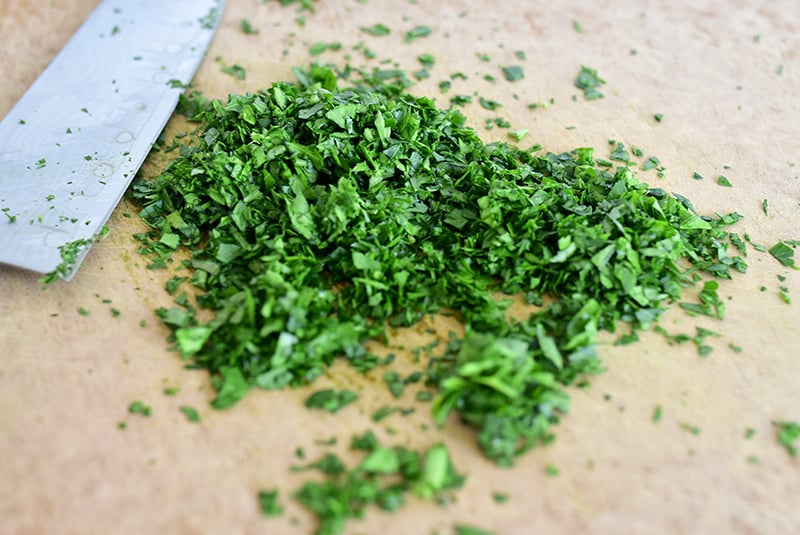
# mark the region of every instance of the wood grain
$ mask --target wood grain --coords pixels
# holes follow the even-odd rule
[[[452,421],[441,431],[420,429],[430,421],[424,404],[409,418],[395,416],[378,426],[370,421],[371,410],[391,400],[379,377],[363,378],[338,363],[314,386],[357,384],[363,399],[335,416],[319,415],[301,407],[311,389],[253,393],[231,410],[218,412],[207,407],[213,393],[204,372],[188,371],[168,345],[152,310],[170,303],[162,285],[173,272],[146,270],[131,235],[144,229],[126,200],[111,217],[109,238],[95,246],[75,280],[42,290],[34,274],[0,266],[0,534],[211,533],[311,533],[314,519],[287,496],[307,476],[288,472],[298,446],[312,458],[326,450],[313,442],[335,436],[345,446],[351,434],[373,428],[387,440],[421,447],[444,439],[468,481],[448,507],[413,501],[394,515],[370,511],[364,520],[350,523],[347,533],[451,533],[454,523],[474,524],[503,534],[552,533],[800,533],[800,463],[777,444],[773,420],[800,420],[800,333],[797,320],[800,277],[767,255],[750,250],[748,273],[720,286],[728,307],[724,322],[704,321],[671,309],[661,322],[669,331],[693,333],[697,324],[721,333],[710,356],[700,359],[693,345],[669,346],[660,335],[647,334],[638,345],[600,347],[608,372],[591,380],[591,388],[572,391],[573,409],[558,427],[556,443],[526,454],[514,469],[499,469],[480,457],[471,431]],[[229,0],[221,26],[194,85],[209,97],[258,90],[277,80],[291,80],[291,67],[312,61],[307,48],[316,41],[339,42],[342,50],[323,54],[323,62],[369,64],[355,46],[362,41],[379,56],[415,71],[419,53],[431,53],[437,60],[430,77],[411,89],[446,106],[451,95],[476,93],[503,103],[500,112],[490,113],[474,104],[463,111],[485,139],[504,139],[503,130],[484,131],[484,120],[498,115],[531,132],[526,140],[556,151],[594,145],[603,156],[611,138],[657,156],[667,169],[665,178],[642,172],[642,180],[689,197],[700,212],[738,211],[746,217],[735,230],[769,246],[781,239],[800,239],[800,10],[794,0],[763,2],[705,0],[644,3],[631,1],[501,2],[458,0],[416,3],[385,0],[321,2],[314,14],[258,0]],[[6,113],[98,2],[94,0],[0,1],[0,116]],[[572,85],[581,64],[596,68],[606,81],[603,100],[585,102]],[[390,345],[411,347],[429,340],[428,327],[447,334],[442,318],[432,318],[413,330],[393,333]],[[268,520],[257,510],[256,492],[280,487],[287,514]],[[526,79],[512,84],[503,80],[499,65],[523,64]],[[403,33],[419,23],[433,27],[432,36],[404,44]],[[153,406],[150,419],[128,415],[127,406],[136,399]],[[370,37],[358,28],[381,22],[393,30],[388,37]],[[191,425],[177,409],[183,404],[198,408],[204,421]],[[438,82],[459,71],[469,76],[441,95]],[[221,73],[223,64],[245,67],[245,81]],[[779,286],[786,286],[796,303],[788,305],[778,297]],[[246,35],[239,26],[246,17],[260,34]],[[154,156],[143,172],[156,174],[162,162]],[[495,504],[492,491],[508,492],[509,503]],[[734,188],[717,186],[717,175],[726,174]],[[661,422],[650,421],[655,406],[664,407]],[[561,469],[558,478],[544,474],[548,463]],[[164,396],[164,387],[178,387],[177,397]],[[410,370],[410,355],[393,348]],[[682,424],[700,427],[699,436],[685,431]],[[532,111],[529,103],[553,103]]]

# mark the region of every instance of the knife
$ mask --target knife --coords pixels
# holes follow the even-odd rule
[[[174,110],[182,89],[188,85],[207,50],[224,8],[224,0],[104,0],[0,123],[0,262],[42,273],[56,272],[69,281],[98,236]]]

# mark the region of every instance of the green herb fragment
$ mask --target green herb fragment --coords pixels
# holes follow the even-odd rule
[[[406,33],[404,39],[407,44],[417,39],[429,36],[431,33],[431,28],[427,26],[420,25],[415,27],[407,32]]]
[[[526,60],[526,54],[524,50],[518,50],[516,51],[515,52],[515,57],[520,60]]]
[[[151,415],[151,408],[140,401],[133,401],[129,406],[127,411],[131,414],[136,414],[148,417]]]
[[[653,422],[657,423],[661,420],[662,416],[662,407],[661,405],[657,405],[654,410],[651,418]]]
[[[765,216],[768,216],[768,201],[765,197],[765,199],[763,199],[761,204],[762,208],[763,213],[764,211]]]
[[[341,49],[341,43],[316,42],[309,47],[309,52],[312,56],[316,56],[321,54],[329,50],[336,51]]]
[[[492,493],[492,497],[495,503],[502,504],[502,503],[506,503],[509,499],[509,495],[507,493],[501,492],[497,492],[497,491]]]
[[[699,435],[701,431],[699,427],[690,425],[691,424],[685,423],[681,423],[680,425],[682,429],[683,429],[695,435]]]
[[[754,437],[757,431],[753,428],[749,428],[749,426],[745,431],[744,436],[746,439],[750,439]]]
[[[528,130],[526,129],[519,129],[521,130],[517,130],[508,132],[509,137],[513,139],[514,141],[519,142],[528,134]]]
[[[305,407],[310,408],[321,409],[331,413],[335,413],[358,399],[358,395],[353,391],[347,389],[339,391],[328,389],[315,392],[305,400]]]
[[[373,36],[384,36],[388,35],[392,32],[389,27],[380,23],[374,25],[369,27],[361,27],[360,29],[361,31]]]
[[[164,391],[163,391],[166,396],[170,396],[172,397],[176,395],[180,391],[176,388],[170,387],[164,388]]]
[[[800,438],[800,423],[789,421],[779,421],[774,424],[777,428],[779,444],[786,448],[786,449],[792,457],[796,457],[798,453],[798,448],[795,444]]]
[[[696,172],[694,172],[693,175],[693,179],[698,180],[702,180],[704,177],[698,173]]]
[[[792,268],[796,268],[794,260],[794,250],[785,242],[779,241],[768,250],[771,255],[783,265]]]
[[[630,161],[630,155],[625,148],[624,144],[618,143],[612,151],[610,155],[610,160],[622,161],[626,162]]]
[[[450,103],[455,106],[463,106],[472,102],[472,97],[468,95],[456,95],[450,99]]]
[[[582,33],[583,29],[581,24],[577,20],[573,20],[572,23],[572,29],[578,33]]]
[[[435,59],[430,53],[425,53],[418,56],[417,58],[424,68],[432,68],[435,64]]]
[[[80,255],[84,248],[92,244],[93,239],[77,239],[58,247],[61,258],[61,262],[55,269],[38,280],[46,287],[59,279],[67,279],[72,273]]]
[[[127,429],[127,422],[123,421],[119,421],[117,425],[118,429],[123,430]]]
[[[655,156],[650,156],[642,165],[641,167],[643,171],[647,171],[654,168],[658,167],[661,161]]]
[[[78,309],[78,313],[82,316],[89,316],[90,312],[86,309],[82,307],[79,307]]]
[[[493,111],[497,109],[502,106],[498,102],[480,97],[479,100],[480,106],[486,110]]]
[[[503,66],[502,69],[504,76],[507,81],[512,82],[518,81],[524,79],[524,72],[522,66]]]
[[[663,119],[663,115],[661,114],[655,114],[654,117],[655,121],[661,123]]]
[[[787,304],[791,304],[792,302],[791,298],[788,292],[788,288],[783,286],[782,285],[779,289],[779,295],[783,301]]]
[[[359,450],[365,452],[364,457],[355,467],[349,469],[334,456],[330,454],[304,468],[317,468],[327,476],[322,482],[308,480],[294,495],[298,501],[316,515],[319,522],[315,534],[338,534],[344,531],[345,522],[350,518],[361,518],[367,506],[376,506],[386,511],[394,511],[404,503],[409,492],[423,499],[441,498],[445,491],[460,487],[465,479],[455,472],[446,447],[438,443],[422,453],[398,446],[390,447],[382,446],[375,440]]]
[[[498,535],[494,532],[481,528],[469,525],[463,524],[455,524],[454,527],[455,535]]]
[[[268,491],[260,491],[258,494],[258,499],[259,507],[262,513],[267,516],[280,516],[285,511],[279,500],[279,491],[275,489]]]
[[[604,98],[604,94],[597,89],[606,82],[600,78],[596,70],[583,65],[575,82],[575,86],[583,91],[585,100],[592,100]]]
[[[253,27],[251,23],[246,19],[242,19],[240,25],[242,30],[245,34],[252,35],[257,35],[259,32],[259,30]]]
[[[549,464],[545,467],[545,471],[548,476],[556,476],[560,475],[560,471],[555,465]]]
[[[221,70],[224,73],[234,77],[240,80],[245,80],[246,76],[246,70],[242,67],[236,64],[229,66],[223,66]]]
[[[186,417],[189,422],[197,423],[201,421],[201,417],[196,409],[190,406],[182,406],[178,408]]]
[[[760,461],[758,457],[753,455],[751,455],[747,457],[747,462],[750,464],[759,464]]]
[[[723,319],[725,308],[725,303],[719,299],[718,293],[719,283],[715,281],[706,281],[699,295],[700,300],[703,304],[684,303],[680,303],[680,307],[687,311],[691,315],[704,315],[718,319]]]
[[[730,187],[732,187],[732,185],[728,178],[723,175],[719,175],[717,179],[717,183],[721,186]]]

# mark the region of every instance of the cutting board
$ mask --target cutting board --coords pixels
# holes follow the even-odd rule
[[[454,524],[470,524],[501,533],[800,533],[800,463],[778,444],[773,421],[800,420],[799,275],[766,254],[750,249],[748,273],[720,283],[727,310],[724,321],[692,318],[672,308],[660,322],[671,333],[694,333],[697,325],[719,332],[710,355],[701,358],[693,344],[669,345],[663,336],[646,332],[636,344],[614,347],[608,334],[599,350],[608,372],[590,379],[588,388],[571,388],[572,410],[556,428],[557,441],[524,455],[513,469],[500,469],[480,456],[473,432],[453,420],[437,431],[423,403],[412,415],[371,422],[372,409],[393,402],[379,376],[362,377],[340,363],[310,388],[253,393],[229,411],[215,411],[207,405],[214,395],[206,372],[189,370],[164,340],[168,333],[152,311],[171,302],[162,285],[174,272],[147,270],[131,235],[144,229],[134,206],[124,200],[109,222],[110,235],[95,246],[75,279],[43,290],[35,274],[0,266],[0,534],[211,533],[311,533],[315,519],[289,497],[310,474],[289,472],[300,447],[311,460],[327,451],[344,452],[350,436],[372,428],[384,441],[419,448],[444,440],[467,481],[446,506],[412,500],[394,515],[369,510],[364,520],[348,523],[347,533],[452,533]],[[409,89],[446,107],[452,94],[477,94],[504,104],[493,113],[472,104],[463,111],[486,141],[507,139],[504,129],[485,130],[485,119],[500,116],[530,133],[524,141],[556,152],[590,145],[606,157],[613,139],[660,158],[666,176],[639,171],[640,180],[689,197],[700,213],[739,211],[745,218],[732,229],[765,245],[800,237],[800,12],[795,0],[762,3],[704,0],[664,2],[543,2],[343,0],[319,2],[314,13],[259,0],[229,0],[220,28],[193,85],[210,98],[257,90],[277,80],[292,80],[291,67],[313,61],[308,49],[315,42],[341,43],[318,58],[335,64],[374,65],[385,59],[417,71],[417,56],[428,52],[437,59],[429,77]],[[7,112],[96,5],[96,0],[21,1],[0,3],[0,116]],[[390,342],[401,370],[414,368],[409,350],[457,327],[433,316],[411,330],[391,332]],[[306,410],[302,402],[314,389],[347,386],[360,390],[361,401],[332,416]],[[603,99],[586,102],[573,84],[581,65],[591,66],[606,80]],[[274,519],[262,516],[256,498],[259,490],[279,488],[286,513]],[[523,65],[526,78],[514,83],[503,80],[501,65]],[[402,36],[416,25],[429,25],[432,35],[406,44]],[[127,406],[138,399],[153,408],[150,418],[128,414]],[[359,29],[380,22],[393,30],[387,37],[372,37]],[[142,172],[153,177],[165,161],[154,154]],[[203,421],[190,424],[179,407],[196,407]],[[246,71],[243,81],[224,73],[222,68],[237,64]],[[439,82],[459,73],[449,94],[440,93]],[[243,18],[259,31],[255,36],[241,31]],[[509,501],[496,504],[493,492],[507,493]],[[721,173],[732,182],[730,189],[716,184]],[[787,304],[778,294],[783,286],[795,303]],[[657,406],[663,408],[661,421],[651,419]],[[362,42],[377,58],[365,59]],[[408,393],[398,404],[415,404]],[[336,447],[319,444],[336,436]]]

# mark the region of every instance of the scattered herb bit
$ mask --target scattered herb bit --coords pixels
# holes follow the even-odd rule
[[[549,464],[545,467],[545,471],[548,476],[556,476],[560,475],[560,471],[555,465]]]
[[[679,305],[691,315],[695,315],[699,314],[704,315],[718,319],[723,319],[725,309],[725,305],[724,301],[720,300],[718,294],[719,283],[716,281],[706,281],[699,295],[700,300],[703,304],[698,304],[681,302]]]
[[[448,452],[444,445],[438,444],[423,452],[409,450],[400,446],[389,447],[383,446],[374,441],[362,449],[365,457],[353,468],[348,468],[335,457],[329,454],[306,468],[316,468],[325,474],[324,481],[308,481],[293,495],[301,504],[315,514],[319,522],[315,534],[337,534],[342,532],[346,521],[350,518],[361,518],[367,506],[375,506],[390,512],[402,506],[409,492],[423,499],[441,499],[445,491],[462,486],[464,478],[455,471]]]
[[[800,424],[790,421],[782,421],[780,422],[775,422],[778,434],[778,441],[780,445],[784,446],[792,457],[797,457],[798,449],[795,444],[800,438]]]
[[[754,455],[751,455],[747,457],[747,462],[750,464],[759,464],[760,461],[758,457]]]
[[[701,431],[699,427],[690,425],[691,424],[685,423],[681,423],[680,425],[682,429],[686,430],[695,435],[699,435]]]
[[[792,302],[791,298],[788,292],[788,287],[782,286],[779,289],[779,295],[783,301],[787,304],[791,304]]]
[[[641,167],[643,171],[647,171],[654,168],[658,167],[661,161],[655,156],[650,156],[642,165]]]
[[[388,35],[392,32],[389,27],[380,23],[374,25],[369,27],[361,27],[360,30],[370,35],[375,36],[384,36]]]
[[[597,89],[601,85],[605,84],[605,80],[600,78],[596,70],[583,65],[575,82],[575,86],[583,91],[585,100],[592,100],[604,98],[604,94]]]
[[[312,44],[309,51],[312,56],[316,56],[321,54],[329,50],[336,51],[341,49],[341,43],[335,42],[331,43],[323,42],[317,42]]]
[[[573,20],[572,23],[572,29],[578,33],[582,33],[583,29],[581,24],[577,20]]]
[[[121,312],[116,308],[112,307],[110,310],[112,317],[119,317],[121,314]]]
[[[236,64],[229,66],[223,66],[221,70],[224,73],[232,76],[240,80],[245,80],[246,76],[246,70],[242,67]]]
[[[717,179],[717,183],[722,186],[728,187],[732,187],[731,183],[727,177],[723,175],[719,175]]]
[[[428,53],[424,53],[417,57],[418,60],[424,68],[432,68],[435,64],[435,59],[432,55]]]
[[[509,137],[513,139],[514,141],[519,142],[524,138],[526,137],[528,133],[528,129],[518,129],[520,130],[516,130],[508,132]]]
[[[189,422],[197,423],[201,421],[201,417],[196,409],[190,406],[181,406],[179,409],[186,417]]]
[[[171,387],[164,388],[164,394],[167,396],[173,397],[177,395],[179,391],[179,389],[172,387]]]
[[[251,23],[246,19],[241,19],[241,28],[244,33],[250,35],[255,35],[259,34],[259,30],[253,27]]]
[[[765,199],[763,199],[761,204],[762,208],[763,213],[764,211],[765,216],[768,216],[768,201],[765,197]]]
[[[284,508],[279,502],[279,491],[276,489],[268,491],[260,491],[258,494],[258,500],[260,509],[263,514],[267,516],[279,516],[284,513]]]
[[[417,39],[429,36],[431,33],[431,28],[427,26],[420,25],[415,27],[407,32],[406,33],[404,38],[405,42],[409,43]]]
[[[661,405],[657,405],[654,410],[651,418],[653,422],[657,422],[656,423],[660,421],[662,417],[662,407]]]
[[[493,100],[486,99],[482,97],[479,97],[479,102],[481,107],[489,111],[493,111],[498,109],[501,105],[497,102]]]
[[[757,431],[753,428],[749,428],[749,426],[745,431],[744,437],[747,439],[750,439],[754,437]]]
[[[321,409],[331,413],[335,413],[358,399],[358,395],[354,391],[346,389],[339,391],[328,389],[316,391],[305,400],[305,407],[310,408]]]
[[[455,535],[497,535],[496,533],[488,530],[470,525],[462,524],[454,524]]]
[[[526,54],[524,50],[519,50],[515,51],[515,57],[520,60],[522,61],[526,60]]]
[[[611,160],[622,161],[627,162],[631,160],[630,155],[626,149],[623,143],[618,143],[609,156]]]
[[[663,114],[655,114],[654,117],[655,121],[661,123],[663,119]]]
[[[782,241],[779,241],[769,249],[769,253],[784,266],[795,268],[794,255],[794,249]]]
[[[86,309],[83,307],[79,307],[78,309],[78,313],[82,316],[89,316],[90,312]]]
[[[503,66],[502,69],[504,76],[507,81],[512,82],[518,81],[524,79],[524,72],[522,66]]]
[[[151,408],[140,401],[133,401],[129,406],[127,411],[131,414],[136,414],[148,417],[151,415]]]
[[[502,503],[506,503],[509,499],[509,495],[506,493],[496,491],[492,493],[492,497],[495,503],[501,504]]]
[[[698,173],[696,172],[694,172],[693,175],[693,179],[698,180],[702,180],[704,177]]]
[[[123,430],[127,429],[127,422],[123,421],[119,421],[117,425],[118,429]]]

